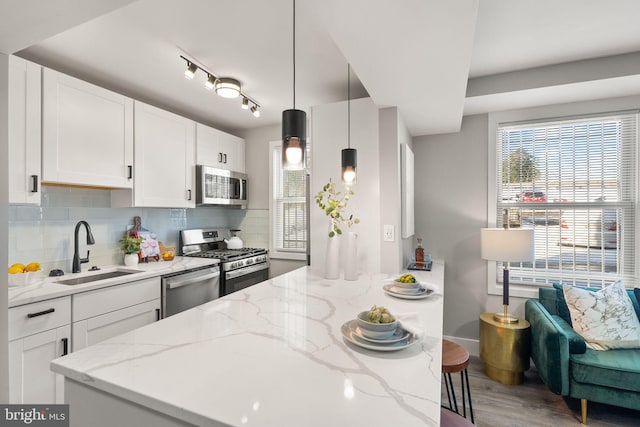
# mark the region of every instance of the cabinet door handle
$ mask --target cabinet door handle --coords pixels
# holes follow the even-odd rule
[[[32,188],[31,192],[33,193],[37,193],[38,191],[38,175],[31,175],[32,179]]]
[[[61,339],[63,347],[63,352],[62,356],[64,356],[68,354],[68,338],[63,338]]]
[[[192,197],[192,190],[190,189],[187,190],[188,194],[188,199],[186,200],[191,201]]]
[[[28,318],[32,318],[44,315],[55,312],[55,308],[49,308],[49,309],[34,313],[28,313],[27,316]]]
[[[218,162],[221,163],[222,163],[223,159],[223,153],[220,152],[218,156]]]
[[[158,307],[156,310],[155,308],[156,314],[156,321],[159,321],[161,317],[160,314],[160,310]]]
[[[133,166],[132,165],[128,165],[128,177],[127,177],[129,180],[133,178],[132,172],[133,168]]]
[[[224,157],[224,162],[222,163],[227,164],[227,155],[225,152]]]

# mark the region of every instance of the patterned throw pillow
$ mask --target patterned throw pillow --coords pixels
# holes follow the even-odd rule
[[[631,301],[621,281],[619,281],[596,292],[588,291],[567,285],[563,286],[564,295],[570,312],[574,330],[584,338],[588,348],[596,350],[604,350],[618,348],[640,348],[640,322],[636,315]]]

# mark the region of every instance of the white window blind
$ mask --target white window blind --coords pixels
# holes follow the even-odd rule
[[[272,151],[272,201],[273,213],[272,236],[273,248],[277,251],[306,253],[307,241],[307,217],[306,194],[306,170],[283,170],[281,162],[281,146],[275,146]]]
[[[535,241],[535,262],[510,263],[511,280],[515,283],[536,285],[559,282],[584,286],[601,286],[622,279],[627,287],[636,286],[636,247],[637,189],[638,169],[637,154],[638,136],[637,132],[638,113],[633,112],[541,122],[499,125],[497,133],[497,217],[495,222],[501,227],[507,220],[510,227],[534,228]]]

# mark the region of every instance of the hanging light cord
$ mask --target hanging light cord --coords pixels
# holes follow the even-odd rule
[[[350,64],[348,64],[348,147],[350,150],[350,103],[351,99],[350,94]]]
[[[296,64],[296,52],[295,37],[296,33],[295,14],[295,0],[293,0],[293,109],[295,109],[295,86]]]

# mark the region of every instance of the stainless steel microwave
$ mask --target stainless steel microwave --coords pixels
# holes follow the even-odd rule
[[[238,206],[244,209],[247,205],[247,175],[242,173],[210,167],[202,165],[196,165],[196,203],[199,205],[225,205]]]

